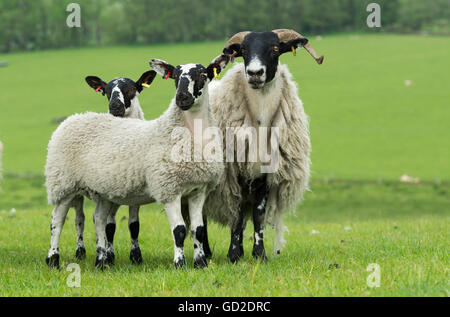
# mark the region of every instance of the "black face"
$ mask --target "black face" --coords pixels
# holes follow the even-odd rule
[[[220,74],[230,60],[230,56],[226,54],[221,54],[212,61],[207,68],[206,68],[200,64],[184,64],[175,67],[162,60],[157,59],[153,59],[150,61],[150,65],[155,71],[166,79],[170,78],[175,80],[176,94],[175,101],[177,106],[184,111],[188,110],[195,104],[199,104],[203,98],[207,95],[207,88],[209,81],[213,79],[216,74]]]
[[[207,74],[207,69],[199,64],[188,64],[175,67],[174,72],[174,77],[176,89],[177,90],[176,97],[176,104],[183,110],[188,110],[193,106],[197,99],[201,97],[203,93],[203,89],[208,79]]]
[[[148,71],[142,75],[140,79],[136,82],[127,78],[119,78],[111,81],[107,84],[99,78],[94,76],[86,77],[86,82],[96,91],[100,92],[104,95],[106,95],[109,101],[109,113],[118,117],[124,117],[127,109],[131,107],[133,101],[143,89],[144,85],[150,85],[157,73],[153,71]]]
[[[138,93],[135,82],[130,79],[124,78],[120,78],[114,80],[107,84],[106,89],[106,94],[109,101],[109,112],[113,115],[119,117],[123,117],[126,111],[131,105],[131,100],[137,97]]]
[[[232,54],[236,52],[236,57],[242,56],[244,59],[247,81],[252,88],[257,89],[263,88],[265,84],[271,82],[274,78],[277,71],[279,60],[279,56],[291,50],[291,46],[297,48],[301,45],[306,44],[308,40],[301,38],[285,42],[280,42],[277,34],[273,32],[252,32],[247,34],[241,44],[233,44],[225,48],[223,53],[228,54]]]

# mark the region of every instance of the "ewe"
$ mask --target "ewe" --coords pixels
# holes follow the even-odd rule
[[[237,262],[243,255],[243,231],[247,221],[251,216],[254,224],[254,236],[253,257],[266,260],[263,238],[264,223],[272,224],[276,227],[275,252],[279,253],[282,246],[284,226],[282,222],[281,212],[294,209],[308,188],[310,169],[310,142],[308,122],[302,103],[297,94],[297,88],[287,67],[278,63],[280,55],[304,47],[321,65],[323,58],[317,56],[305,37],[291,30],[275,30],[271,32],[241,32],[233,36],[222,51],[232,57],[243,57],[245,63],[235,65],[220,81],[216,81],[210,88],[210,101],[214,117],[221,129],[253,127],[257,132],[256,138],[248,139],[246,156],[254,155],[251,150],[259,147],[259,143],[251,144],[262,138],[271,139],[272,128],[279,128],[275,140],[277,144],[270,150],[279,152],[278,162],[273,162],[277,168],[270,172],[264,172],[261,157],[255,163],[248,159],[241,162],[230,162],[226,164],[225,171],[217,187],[207,198],[204,212],[205,216],[223,224],[229,225],[231,229],[231,240],[228,256],[231,262]]]
[[[104,96],[106,93],[109,103],[109,113],[118,117],[144,119],[144,115],[139,103],[138,97],[144,87],[148,87],[152,82],[156,75],[156,71],[146,71],[137,82],[127,78],[118,78],[107,83],[95,76],[90,76],[86,77],[86,83],[97,92],[101,92]],[[75,224],[77,232],[77,242],[76,257],[81,260],[86,257],[86,251],[83,238],[85,217],[84,212],[84,199],[81,195],[74,198],[71,205],[75,210]],[[129,221],[128,221],[131,240],[130,260],[134,263],[138,264],[142,262],[142,257],[138,242],[139,230],[139,206],[129,206]],[[114,253],[113,242],[116,226],[115,216],[119,206],[114,206],[109,215],[107,221],[106,230],[107,242],[107,263],[113,264],[115,256]]]
[[[186,229],[181,212],[182,200],[187,201],[194,245],[194,266],[203,267],[207,265],[202,243],[204,234],[202,215],[203,204],[207,193],[217,182],[223,171],[223,163],[203,161],[197,162],[178,162],[173,159],[173,149],[183,143],[184,148],[192,147],[192,139],[179,131],[184,129],[193,132],[194,120],[202,120],[203,127],[214,126],[215,122],[209,110],[208,85],[214,76],[214,69],[220,72],[229,61],[229,56],[220,55],[206,68],[197,64],[182,65],[175,67],[159,60],[153,60],[149,63],[159,73],[175,81],[177,92],[165,113],[156,120],[148,121],[118,118],[105,114],[86,113],[71,116],[59,126],[52,136],[48,148],[46,168],[46,183],[49,203],[56,205],[52,213],[51,244],[46,261],[49,266],[59,266],[59,239],[66,214],[74,197],[84,195],[94,200],[97,204],[94,214],[97,243],[96,266],[103,268],[107,263],[105,227],[109,210],[119,205],[138,206],[156,201],[163,204],[170,223],[174,242],[174,267],[182,267],[185,263],[183,244],[186,236]]]

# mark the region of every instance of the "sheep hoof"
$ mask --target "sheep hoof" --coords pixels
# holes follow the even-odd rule
[[[140,248],[135,248],[130,251],[130,259],[133,264],[140,264],[144,261],[143,260]]]
[[[181,257],[174,261],[174,265],[176,269],[180,269],[184,267],[186,265],[186,261],[184,256],[182,257]]]
[[[202,269],[208,266],[206,257],[204,256],[202,256],[195,259],[194,260],[194,268],[198,268]]]
[[[113,265],[115,261],[115,256],[114,252],[110,251],[107,251],[106,254],[106,264],[111,265]]]
[[[268,259],[266,255],[265,256],[265,252],[263,249],[263,252],[258,254],[258,253],[253,252],[252,255],[256,260],[260,260],[261,262],[266,263],[268,262]]]
[[[76,251],[75,257],[79,260],[84,260],[86,257],[86,251],[85,247],[78,247]]]
[[[210,249],[209,248],[205,248],[204,246],[204,251],[206,259],[211,259],[212,257],[212,253]]]
[[[255,246],[253,250],[252,255],[255,259],[260,260],[260,261],[265,263],[268,262],[268,258],[266,256],[264,247]]]
[[[107,253],[105,249],[101,248],[98,248],[97,250],[97,254],[95,264],[95,266],[99,269],[103,271],[108,265]]]
[[[59,254],[54,254],[51,256],[46,258],[46,263],[49,267],[59,269]]]
[[[244,254],[243,249],[239,248],[233,249],[231,247],[228,253],[228,257],[232,264],[237,263]]]

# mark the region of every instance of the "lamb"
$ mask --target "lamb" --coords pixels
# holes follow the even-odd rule
[[[253,162],[247,159],[242,162],[229,162],[217,188],[208,195],[204,210],[205,217],[212,219],[231,228],[231,241],[228,253],[228,257],[231,262],[237,262],[243,255],[243,232],[248,218],[252,217],[254,228],[254,242],[252,256],[267,261],[263,238],[265,223],[275,225],[276,232],[274,252],[279,253],[284,242],[283,233],[285,229],[281,216],[283,211],[292,210],[301,199],[308,187],[310,171],[310,153],[311,149],[308,122],[302,103],[297,94],[297,88],[286,65],[279,64],[279,56],[287,52],[295,53],[298,48],[304,47],[320,65],[323,61],[323,56],[318,58],[307,39],[295,31],[283,29],[270,32],[241,32],[233,36],[225,46],[223,53],[230,55],[232,60],[236,57],[244,57],[244,64],[236,64],[220,81],[216,81],[210,89],[210,101],[213,113],[222,132],[231,127],[252,127],[258,130],[256,139],[248,141],[247,156],[251,155],[252,143],[261,138],[272,139],[276,141],[270,150],[279,152],[278,161],[273,161],[276,167],[273,171],[264,173],[261,158]]]
[[[188,64],[175,67],[160,60],[152,60],[149,65],[166,78],[174,79],[177,92],[165,113],[156,120],[148,121],[116,118],[107,114],[90,113],[73,115],[63,122],[53,134],[49,144],[45,173],[48,198],[49,203],[55,205],[52,215],[51,234],[51,243],[46,262],[50,267],[59,267],[59,239],[63,224],[72,199],[77,196],[84,195],[95,201],[97,205],[94,215],[97,244],[96,266],[103,269],[107,263],[105,227],[109,210],[119,205],[144,205],[155,201],[163,204],[170,223],[174,244],[174,264],[176,268],[185,266],[184,243],[186,235],[186,227],[181,214],[181,202],[188,203],[194,247],[194,267],[207,267],[202,243],[204,234],[202,215],[203,204],[207,194],[215,186],[223,171],[223,163],[205,160],[199,161],[181,161],[175,160],[179,149],[191,148],[193,143],[190,134],[195,130],[194,121],[199,120],[203,123],[203,127],[216,126],[209,109],[208,85],[216,72],[220,72],[226,65],[230,59],[228,55],[220,55],[206,68],[198,64]],[[211,139],[203,135],[202,142]],[[198,154],[194,143],[194,158]]]
[[[108,83],[96,76],[89,76],[85,79],[88,85],[96,91],[106,95],[109,102],[109,113],[117,117],[134,118],[144,120],[144,115],[139,103],[138,96],[142,92],[144,87],[148,87],[153,81],[156,75],[156,71],[146,71],[136,82],[127,78],[118,78],[113,80]],[[83,260],[86,256],[86,251],[83,238],[85,217],[84,212],[84,199],[82,195],[75,197],[72,201],[72,206],[75,210],[75,223],[77,234],[77,248],[75,253],[76,259]],[[130,260],[134,263],[138,264],[142,263],[142,257],[138,242],[139,230],[139,206],[129,206],[129,228],[131,240]],[[116,226],[115,216],[119,206],[115,206],[108,217],[106,226],[107,244],[107,263],[113,264],[115,259],[113,243]]]

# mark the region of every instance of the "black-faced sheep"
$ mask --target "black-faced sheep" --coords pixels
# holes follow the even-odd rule
[[[231,128],[255,128],[256,137],[247,141],[246,160],[227,162],[225,171],[216,189],[207,197],[204,213],[207,217],[231,227],[231,240],[228,256],[233,263],[243,256],[243,232],[247,220],[251,217],[254,224],[254,236],[253,257],[266,260],[263,238],[264,223],[273,224],[276,229],[275,247],[274,252],[279,253],[283,243],[283,232],[285,228],[281,216],[282,211],[292,210],[301,199],[308,187],[310,171],[310,143],[308,119],[304,111],[302,103],[297,94],[297,88],[286,65],[279,64],[279,56],[304,46],[320,65],[324,57],[317,57],[308,40],[296,32],[289,30],[275,30],[271,32],[241,32],[232,37],[225,46],[223,53],[230,55],[232,59],[243,56],[244,64],[236,64],[220,81],[216,81],[210,88],[210,101],[213,113],[224,134]],[[279,153],[267,167],[260,156],[255,161],[248,158],[256,152],[261,153],[260,139],[275,141],[269,145],[273,154]]]

